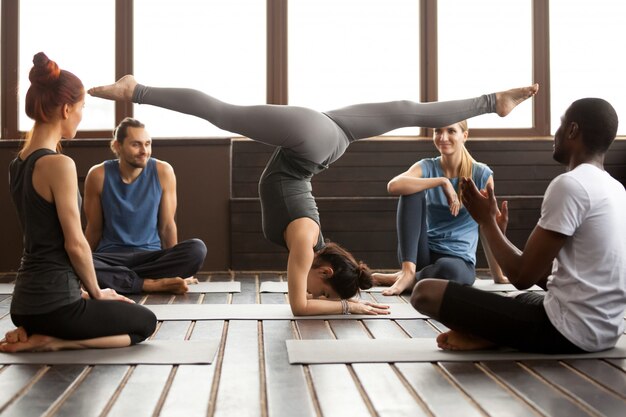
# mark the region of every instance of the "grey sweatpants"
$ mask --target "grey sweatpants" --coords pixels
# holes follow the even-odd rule
[[[159,88],[136,85],[133,96],[133,101],[140,104],[148,104],[203,118],[221,129],[232,132],[269,145],[287,148],[300,157],[319,164],[330,164],[341,156],[350,142],[379,135],[398,128],[415,126],[432,128],[446,126],[468,118],[495,111],[495,93],[469,99],[442,102],[420,103],[409,101],[397,101],[354,105],[323,113],[308,108],[282,105],[263,105],[243,106],[228,104],[197,90],[178,88]]]

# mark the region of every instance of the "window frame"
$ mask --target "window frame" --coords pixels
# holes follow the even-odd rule
[[[541,85],[541,93],[534,98],[533,113],[533,127],[512,129],[496,128],[472,129],[473,137],[517,139],[540,138],[550,137],[549,5],[548,1],[532,0],[532,20],[533,80]],[[18,89],[19,11],[19,0],[14,1],[0,0],[2,45],[0,51],[1,72],[0,83],[0,139],[14,139],[22,137],[26,133],[18,131],[18,96],[12,93]],[[288,104],[288,0],[266,0],[267,37],[267,58],[266,103],[271,104]],[[420,39],[419,52],[422,57],[420,67],[420,101],[438,101],[437,32],[437,0],[420,0]],[[133,72],[133,0],[115,0],[115,51],[115,79]],[[115,106],[115,123],[119,123],[124,117],[133,115],[133,104],[117,102]],[[110,136],[110,131],[90,130],[79,130],[77,138],[101,138]],[[420,134],[409,138],[432,137],[432,129],[420,129]]]

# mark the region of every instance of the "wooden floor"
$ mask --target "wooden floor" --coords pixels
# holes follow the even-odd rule
[[[27,417],[43,415],[70,416],[231,416],[235,417],[252,416],[290,417],[307,416],[542,416],[626,416],[626,360],[594,360],[460,363],[420,363],[289,366],[285,339],[354,339],[354,343],[367,338],[393,339],[412,337],[433,337],[446,328],[434,320],[377,320],[215,321],[192,322],[176,321],[160,323],[152,339],[194,339],[221,338],[221,349],[212,365],[188,365],[90,366],[74,365],[52,366],[12,365],[0,368],[0,415]],[[260,282],[286,279],[282,273],[223,273],[199,273],[198,279],[214,281],[235,280],[242,282],[242,292],[234,294],[192,294],[184,296],[154,295],[134,297],[135,301],[147,304],[190,303],[286,303],[285,294],[258,293]],[[0,296],[0,334],[13,328],[9,315],[10,296]],[[372,295],[375,299],[388,303],[405,303],[407,298]],[[15,278],[13,274],[0,274],[0,282],[11,282]]]

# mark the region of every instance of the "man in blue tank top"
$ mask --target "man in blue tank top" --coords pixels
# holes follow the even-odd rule
[[[203,264],[206,254],[206,245],[200,239],[191,239],[178,243],[175,215],[177,202],[176,193],[176,177],[170,164],[151,157],[151,139],[143,124],[135,119],[125,118],[115,129],[111,147],[118,159],[108,160],[91,168],[85,180],[84,205],[87,223],[85,234],[92,249],[97,278],[102,288],[112,288],[121,293],[127,294],[158,291],[184,293],[188,290],[188,284],[195,282],[193,276]]]

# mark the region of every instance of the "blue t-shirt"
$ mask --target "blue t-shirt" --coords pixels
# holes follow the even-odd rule
[[[466,209],[462,207],[457,216],[452,216],[446,197],[441,187],[437,187],[426,190],[428,235],[429,245],[430,250],[434,252],[456,256],[474,264],[476,263],[476,252],[478,240],[478,226]],[[424,159],[419,162],[423,178],[433,178],[445,176],[441,167],[441,157]],[[474,162],[473,167],[472,179],[479,189],[484,189],[493,171],[485,164]],[[449,179],[455,190],[458,189],[459,178]]]
[[[96,252],[131,252],[135,250],[161,250],[161,243],[158,231],[158,216],[162,192],[157,170],[155,158],[150,158],[146,166],[138,177],[131,184],[126,184],[121,180],[118,160],[104,161],[105,173],[101,201],[103,216],[103,227],[102,236]]]

